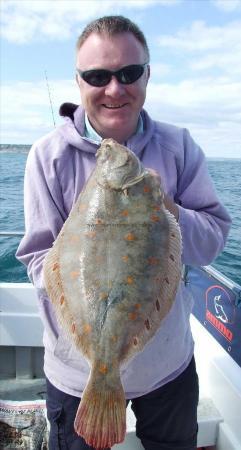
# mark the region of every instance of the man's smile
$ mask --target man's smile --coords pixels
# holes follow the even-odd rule
[[[119,109],[127,105],[127,103],[123,103],[125,104],[112,105],[114,104],[103,104],[101,105],[108,109]]]

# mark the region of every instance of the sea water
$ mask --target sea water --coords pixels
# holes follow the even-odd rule
[[[241,186],[240,182],[241,164],[241,159],[207,159],[210,174],[219,197],[227,208],[232,219],[232,227],[224,250],[212,264],[217,269],[229,278],[239,284],[241,284],[241,201]],[[0,198],[1,222],[0,231],[24,231],[23,195],[23,187],[24,173],[28,150],[28,146],[1,146],[0,155],[1,174],[0,177]],[[11,236],[10,237],[0,236],[0,282],[24,282],[29,281],[27,276],[25,267],[16,260],[15,254],[20,238]]]

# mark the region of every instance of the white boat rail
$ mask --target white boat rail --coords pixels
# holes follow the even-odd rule
[[[22,231],[0,231],[0,236],[6,237],[10,237],[15,236],[13,237],[17,236],[16,237],[20,236],[20,237],[24,235],[24,232]]]

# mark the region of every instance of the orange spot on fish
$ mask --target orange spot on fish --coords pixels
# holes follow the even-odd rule
[[[160,311],[160,304],[158,300],[156,300],[156,307],[157,311]]]
[[[149,186],[147,185],[145,185],[143,189],[144,194],[145,193],[149,193],[151,190]]]
[[[73,334],[74,334],[76,330],[76,326],[74,322],[73,322],[71,326],[71,330]]]
[[[173,255],[172,254],[168,257],[173,261],[175,261],[175,259]]]
[[[150,323],[148,319],[145,321],[145,326],[147,330],[150,330],[151,326],[150,328]]]
[[[83,212],[82,211],[86,210],[87,206],[87,204],[80,204],[79,207],[79,212]]]
[[[155,222],[159,222],[160,220],[160,219],[156,214],[155,216],[154,214],[150,216],[151,221]]]
[[[108,371],[108,369],[106,365],[104,364],[100,364],[99,368],[99,372],[103,374],[104,375],[106,375]]]
[[[95,257],[95,261],[98,263],[102,263],[103,261],[103,256],[101,255],[96,255]]]
[[[59,269],[59,264],[57,263],[55,263],[52,268],[53,272],[54,271],[58,269]]]
[[[100,295],[100,300],[107,300],[108,298],[108,294],[106,292],[102,292]]]
[[[159,205],[154,205],[153,208],[154,211],[160,211],[161,209]]]
[[[137,309],[139,309],[141,306],[141,304],[139,303],[137,303],[133,306]]]
[[[116,343],[118,339],[117,340],[117,336],[113,335],[112,337],[111,335],[111,341],[114,343]]]
[[[129,214],[128,210],[123,210],[121,213],[122,216],[127,217]]]
[[[60,305],[62,306],[65,302],[65,298],[63,294],[62,294],[60,298]]]
[[[134,234],[132,233],[128,233],[125,237],[126,240],[129,241],[134,241],[136,238]]]
[[[130,285],[134,283],[134,278],[132,276],[128,276],[127,279],[127,283]]]
[[[138,316],[136,312],[133,312],[129,313],[129,319],[132,320],[136,320],[137,316]]]
[[[90,324],[84,324],[83,328],[83,332],[86,334],[89,334],[91,332],[92,328]]]
[[[157,265],[159,263],[159,259],[155,257],[149,257],[148,259],[148,263],[151,265]]]
[[[98,224],[103,224],[103,220],[99,218],[96,218],[95,223]]]
[[[122,259],[124,262],[128,262],[129,258],[128,255],[124,255],[123,257],[122,255]]]
[[[96,237],[96,232],[94,231],[87,231],[86,233],[85,231],[85,236],[92,239]]]
[[[76,279],[79,275],[79,271],[72,271],[70,274],[70,275],[72,279]]]
[[[70,242],[76,244],[74,243],[78,243],[80,238],[79,237],[78,235],[73,235],[71,236],[70,237]]]

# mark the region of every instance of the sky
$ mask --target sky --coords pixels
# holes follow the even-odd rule
[[[78,36],[88,22],[103,15],[122,14],[134,21],[143,31],[147,39],[151,56],[151,76],[148,86],[145,107],[153,119],[187,128],[208,157],[218,157],[241,158],[241,0],[102,0],[1,0],[1,53],[0,142],[4,144],[30,144],[63,122],[58,113],[59,107],[64,102],[80,103],[79,91],[75,79],[75,47]]]

